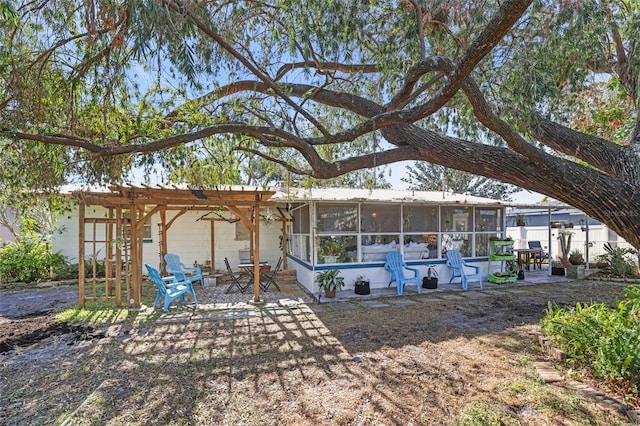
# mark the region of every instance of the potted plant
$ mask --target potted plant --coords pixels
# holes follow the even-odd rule
[[[569,257],[571,245],[571,238],[574,232],[568,231],[560,231],[558,238],[560,242],[560,247],[562,254],[560,260],[563,266],[565,267],[571,264],[569,260]]]
[[[552,261],[551,264],[552,271],[552,275],[560,276],[564,276],[565,274],[565,269],[560,261]]]
[[[331,237],[324,240],[320,246],[319,251],[319,255],[324,261],[324,263],[337,263],[339,258],[346,257],[346,249],[343,243],[339,239]]]
[[[367,295],[370,294],[370,283],[369,279],[366,278],[361,275],[357,275],[356,279],[354,284],[355,294],[363,295]]]
[[[582,254],[579,250],[575,249],[570,253],[568,258],[570,262],[570,265],[566,266],[566,277],[574,279],[582,279],[585,277],[585,273],[584,258]]]
[[[319,273],[316,277],[316,282],[318,285],[320,290],[324,289],[325,293],[325,296],[330,298],[335,297],[337,291],[341,291],[344,284],[344,278],[340,274],[340,270],[326,270]]]
[[[524,272],[524,266],[518,264],[514,262],[511,267],[511,274],[516,275],[518,280],[523,280],[525,279]]]
[[[438,283],[438,276],[437,271],[433,265],[429,265],[427,268],[427,275],[423,279],[422,284],[422,288],[431,289],[437,289]]]

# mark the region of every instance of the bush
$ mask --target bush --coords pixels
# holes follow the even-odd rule
[[[624,300],[618,302],[614,308],[601,304],[583,305],[578,303],[575,308],[560,308],[550,305],[542,321],[542,330],[553,338],[556,345],[567,354],[570,362],[582,367],[590,367],[596,377],[602,378],[616,384],[631,397],[637,398],[640,390],[640,331],[638,324],[640,316],[640,285],[626,287]]]
[[[619,277],[632,277],[637,275],[637,269],[633,257],[637,255],[637,251],[631,248],[614,247],[609,243],[605,243],[604,246],[605,253],[596,257],[596,261],[600,263],[605,263],[608,265],[609,271],[612,275]]]
[[[54,279],[64,280],[69,279],[77,279],[79,276],[79,264],[75,263],[69,263],[65,262],[54,270]],[[93,275],[93,264],[91,259],[85,259],[85,278],[91,278]],[[98,261],[96,264],[96,277],[105,278],[105,263]]]
[[[64,263],[64,257],[59,254],[52,253],[47,243],[31,238],[23,238],[18,241],[6,246],[0,250],[0,282],[31,282],[49,278],[52,270]]]

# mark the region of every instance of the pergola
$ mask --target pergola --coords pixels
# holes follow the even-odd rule
[[[260,301],[259,263],[260,257],[260,209],[275,206],[269,199],[276,192],[272,190],[221,188],[210,189],[157,186],[124,186],[114,185],[103,191],[76,191],[72,193],[79,201],[79,259],[84,259],[88,242],[93,248],[93,298],[86,295],[85,263],[79,261],[79,303],[82,308],[87,300],[114,300],[118,307],[122,302],[122,271],[126,271],[125,278],[128,288],[132,289],[128,303],[138,308],[141,304],[143,226],[155,213],[160,215],[160,257],[162,266],[167,249],[167,231],[179,217],[190,210],[209,211],[219,213],[215,215],[205,215],[200,219],[210,221],[212,265],[215,265],[214,221],[226,220],[221,213],[228,211],[245,224],[250,233],[250,250],[253,255],[254,269],[254,302]],[[106,297],[97,297],[95,287],[96,247],[101,244],[105,247]],[[86,206],[103,206],[109,210],[106,218],[86,218]],[[283,258],[286,258],[286,215],[281,211],[277,219],[282,221]],[[100,225],[105,226],[105,240],[97,242],[95,228]],[[87,226],[93,226],[93,239],[87,240],[85,230]],[[168,222],[167,211],[178,211]]]

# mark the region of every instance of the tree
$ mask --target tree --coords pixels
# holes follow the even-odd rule
[[[31,141],[65,149],[59,160],[68,173],[109,180],[127,168],[165,161],[170,165],[193,145],[226,137],[233,143],[233,149],[267,159],[299,175],[328,180],[356,170],[381,167],[401,160],[420,160],[513,184],[564,201],[603,222],[640,249],[640,194],[638,96],[638,1],[560,0],[482,0],[477,2],[401,0],[396,2],[303,0],[267,3],[254,0],[228,2],[136,1],[111,2],[46,0],[38,3],[14,3],[16,19],[0,22],[2,45],[0,80],[5,98],[0,101],[0,133],[17,147]],[[597,82],[606,82],[632,114],[616,116],[628,131],[610,135],[586,134],[586,127],[576,125],[582,98],[601,96],[592,89]]]
[[[511,194],[518,191],[518,188],[492,179],[424,162],[418,162],[413,166],[407,166],[408,177],[401,179],[410,184],[409,189],[428,191],[450,191],[457,193],[509,201]]]

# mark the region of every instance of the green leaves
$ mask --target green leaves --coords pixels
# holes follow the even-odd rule
[[[410,189],[426,191],[452,191],[456,193],[467,194],[495,199],[510,200],[510,195],[519,190],[517,187],[491,179],[452,169],[424,162],[417,162],[412,166],[408,166],[407,171],[408,177],[401,179],[410,184]]]
[[[612,308],[604,304],[596,304],[588,305],[578,304],[574,307],[560,308],[551,305],[541,322],[543,331],[554,338],[554,343],[567,354],[570,362],[582,367],[591,367],[595,375],[613,382],[623,389],[627,389],[637,396],[640,391],[640,323],[640,285],[631,285],[625,289],[625,299],[619,302],[616,307]]]

